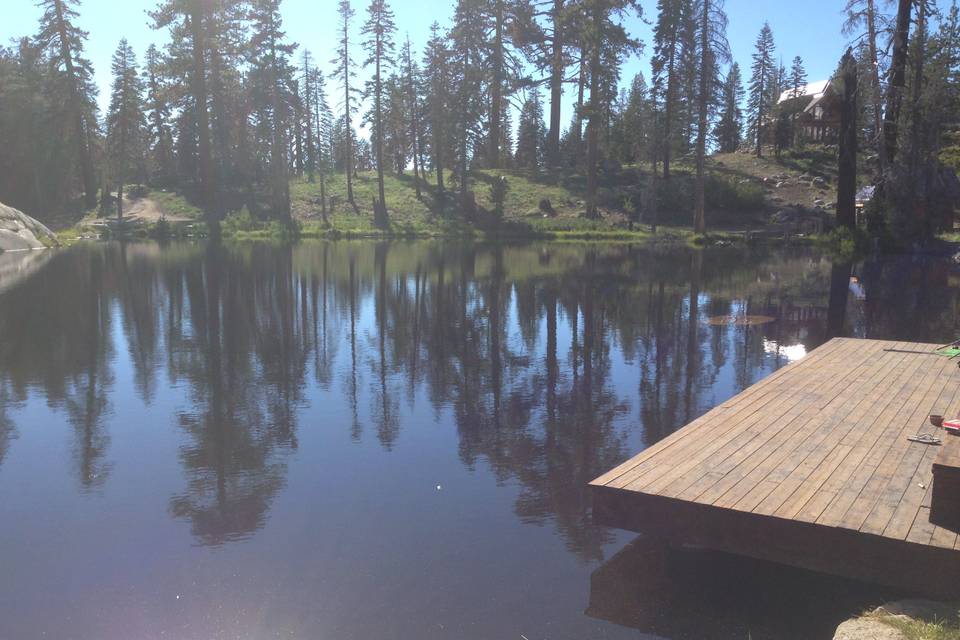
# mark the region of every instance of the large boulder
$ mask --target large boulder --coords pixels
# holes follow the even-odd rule
[[[58,245],[57,239],[54,233],[44,225],[31,217],[11,207],[6,206],[0,203],[0,252],[17,251],[40,249]]]

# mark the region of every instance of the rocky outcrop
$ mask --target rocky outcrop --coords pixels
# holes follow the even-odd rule
[[[914,623],[946,624],[951,626],[956,624],[958,619],[958,606],[949,604],[920,599],[907,599],[886,604],[861,617],[846,621],[837,628],[834,640],[908,640],[908,636],[887,622],[893,620],[906,625]]]
[[[31,217],[17,210],[0,203],[0,252],[20,251],[47,248],[58,244],[55,234],[44,225]]]

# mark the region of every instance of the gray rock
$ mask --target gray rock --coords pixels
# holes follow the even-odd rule
[[[817,177],[812,180],[812,184],[817,187],[825,187],[827,183],[826,184],[826,180],[821,177]]]
[[[38,221],[17,210],[0,203],[0,251],[20,251],[36,249],[41,249],[58,244],[55,234]]]
[[[947,621],[956,622],[960,613],[958,607],[945,603],[922,599],[907,599],[885,604],[877,608],[873,613],[897,616],[902,616],[916,620],[931,623],[937,623]]]
[[[837,628],[833,640],[908,640],[907,636],[892,627],[874,619],[855,619],[844,622]]]

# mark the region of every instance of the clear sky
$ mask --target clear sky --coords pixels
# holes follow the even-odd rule
[[[835,68],[847,42],[840,32],[844,0],[808,0],[802,3],[792,0],[726,0],[726,9],[729,19],[728,37],[734,59],[739,62],[747,79],[754,40],[766,19],[773,29],[778,54],[788,68],[794,56],[799,55],[804,59],[810,81],[826,79]],[[80,26],[89,32],[87,55],[94,65],[97,82],[101,89],[101,106],[106,104],[110,58],[121,36],[128,39],[140,58],[150,43],[161,45],[166,42],[166,32],[151,30],[146,12],[157,5],[157,0],[83,0],[80,6]],[[326,73],[335,48],[336,0],[282,0],[282,12],[287,38],[309,49]],[[434,21],[447,26],[452,15],[454,0],[394,0],[391,4],[396,15],[398,45],[408,32],[415,49],[420,51],[428,36],[430,24]],[[0,20],[0,41],[5,43],[26,34],[34,34],[40,12],[32,0],[0,0],[4,6]],[[655,18],[656,0],[642,0],[644,17],[631,17],[628,26],[632,34],[644,41],[644,52],[625,63],[622,75],[624,85],[640,70],[649,78],[650,22]],[[359,28],[364,18],[367,0],[355,0],[355,32],[359,39]],[[572,92],[567,89],[563,124],[571,120],[570,101]],[[937,0],[945,8],[950,0]]]

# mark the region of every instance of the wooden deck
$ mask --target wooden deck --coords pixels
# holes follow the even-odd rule
[[[608,526],[662,535],[677,543],[701,546],[938,595],[960,595],[960,542],[957,531],[930,523],[933,464],[943,447],[908,442],[908,435],[935,432],[952,450],[960,441],[929,425],[928,415],[960,416],[960,374],[956,362],[930,353],[937,345],[836,338],[801,360],[782,369],[591,483],[595,520]]]

